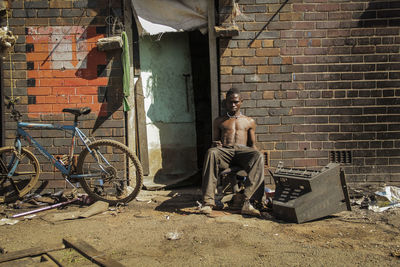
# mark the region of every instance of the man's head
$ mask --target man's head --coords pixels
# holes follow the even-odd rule
[[[240,93],[240,91],[236,88],[231,88],[226,94],[226,105],[227,111],[231,113],[235,113],[239,111],[242,103],[242,99]]]

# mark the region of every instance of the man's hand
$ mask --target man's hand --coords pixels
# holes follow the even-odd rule
[[[212,147],[222,147],[222,142],[218,140],[219,141],[212,141]]]

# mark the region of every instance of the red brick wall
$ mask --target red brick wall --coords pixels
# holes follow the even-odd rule
[[[85,132],[97,138],[110,138],[125,142],[125,118],[122,109],[122,76],[120,56],[121,51],[99,52],[96,47],[97,40],[108,35],[110,27],[106,24],[105,20],[108,15],[123,14],[121,7],[121,1],[111,1],[111,6],[116,12],[109,9],[109,1],[104,0],[74,1],[41,0],[29,1],[16,0],[10,1],[11,5],[8,22],[10,29],[18,38],[17,43],[11,56],[12,66],[12,72],[10,71],[9,56],[3,62],[5,95],[10,96],[20,97],[20,102],[16,107],[23,115],[24,121],[49,123],[51,122],[71,124],[73,119],[72,114],[65,114],[60,111],[64,108],[72,108],[86,106],[92,108],[92,113],[81,117],[80,128]],[[67,135],[63,132],[47,130],[31,130],[30,134],[53,155],[62,155],[68,153],[71,142]],[[53,168],[42,155],[35,152],[42,164],[42,172],[38,186],[51,191],[63,189],[66,185],[59,172],[54,172]],[[15,122],[11,121],[6,113],[6,144],[12,145],[15,134]],[[2,26],[7,25],[7,20],[3,17]],[[11,92],[11,81],[14,85]]]
[[[30,49],[26,52],[27,63],[29,66],[27,71],[28,81],[28,86],[27,90],[28,98],[28,117],[37,117],[44,113],[57,114],[61,113],[63,108],[74,108],[84,106],[90,107],[92,111],[98,113],[102,104],[98,100],[98,86],[107,86],[109,81],[108,77],[97,77],[98,67],[107,63],[105,52],[99,52],[96,47],[96,41],[100,38],[106,37],[102,34],[96,33],[96,26],[36,26],[27,28],[26,46]]]
[[[319,168],[330,162],[332,156],[345,156],[352,162],[343,164],[348,180],[356,182],[400,182],[400,102],[398,98],[400,81],[400,36],[400,1],[361,1],[315,0],[289,1],[251,45],[250,43],[279,8],[283,0],[238,0],[241,13],[234,22],[240,29],[239,36],[220,40],[220,56],[221,88],[223,93],[233,86],[240,88],[245,98],[244,109],[246,114],[255,118],[258,124],[257,139],[259,147],[270,152],[270,163],[273,168],[280,160],[288,167],[312,167]],[[221,24],[232,23],[230,1],[220,0],[219,4]]]

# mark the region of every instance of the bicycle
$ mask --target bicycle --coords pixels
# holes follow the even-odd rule
[[[125,145],[117,141],[108,139],[90,140],[78,127],[78,118],[91,112],[91,108],[66,108],[61,111],[75,116],[73,125],[32,123],[26,123],[21,120],[22,115],[14,108],[14,104],[11,100],[6,107],[11,110],[11,116],[17,124],[16,136],[14,146],[0,147],[0,202],[14,202],[32,190],[38,181],[40,173],[40,164],[36,156],[22,145],[21,138],[37,149],[39,153],[49,160],[55,168],[61,172],[65,180],[75,188],[73,184],[78,182],[91,199],[105,201],[112,205],[129,202],[137,196],[143,184],[143,170],[140,162],[135,154]],[[68,154],[58,158],[51,154],[26,132],[27,129],[40,129],[64,131],[71,134],[71,146]],[[83,145],[76,162],[75,149],[78,145],[76,136],[78,136]]]

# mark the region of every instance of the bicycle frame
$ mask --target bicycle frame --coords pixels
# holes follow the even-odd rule
[[[78,123],[76,120],[73,125],[44,124],[38,123],[28,123],[17,121],[17,132],[14,146],[17,149],[18,153],[21,153],[22,144],[21,143],[21,137],[25,140],[31,145],[32,145],[56,167],[65,177],[70,178],[80,178],[87,177],[96,176],[96,174],[71,174],[72,166],[73,164],[71,163],[67,166],[64,165],[51,154],[43,147],[31,136],[22,128],[36,128],[43,129],[56,130],[68,132],[68,131],[72,133],[71,143],[71,147],[69,156],[70,160],[73,157],[76,143],[76,136],[78,136],[82,142],[89,151],[92,155],[92,153],[89,147],[90,141],[84,133],[77,127]],[[12,159],[13,166],[7,176],[10,177],[9,178],[13,176],[19,162],[18,156],[16,156],[15,163]]]
[[[7,202],[15,201],[34,189],[40,177],[40,163],[37,157],[38,153],[32,153],[30,147],[34,148],[49,161],[51,165],[61,172],[63,179],[76,190],[80,187],[94,200],[101,200],[113,205],[120,203],[127,203],[135,198],[143,185],[143,170],[139,160],[132,150],[119,141],[108,139],[96,140],[82,132],[78,127],[80,115],[88,115],[91,111],[90,107],[74,108],[66,108],[61,111],[74,115],[74,120],[67,124],[62,124],[55,122],[45,123],[38,123],[23,122],[21,113],[14,109],[15,100],[10,100],[7,106],[11,111],[11,117],[16,123],[16,131],[14,145],[0,148],[0,202]],[[45,139],[36,141],[32,136],[34,132],[61,131],[60,135],[53,135],[60,137],[68,143],[61,147],[56,143],[50,142],[49,146],[45,146]],[[47,140],[56,140],[51,137]]]

